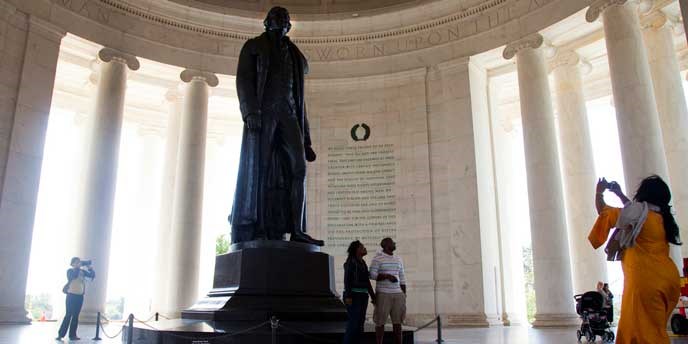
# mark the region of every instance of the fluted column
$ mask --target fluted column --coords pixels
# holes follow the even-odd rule
[[[169,294],[165,312],[173,316],[178,316],[182,310],[189,307],[196,301],[198,292],[198,275],[200,256],[205,154],[209,87],[218,86],[218,79],[214,74],[187,69],[182,72],[180,77],[186,84],[180,126],[173,210],[170,238],[171,251],[168,268]]]
[[[660,122],[671,184],[672,198],[677,221],[684,241],[688,241],[688,108],[686,103],[678,61],[673,43],[671,23],[661,11],[655,11],[645,20],[643,34],[646,47]],[[683,257],[688,257],[688,245],[682,245],[681,250]]]
[[[536,300],[536,314],[533,326],[538,327],[578,325],[579,320],[573,309],[570,259],[566,226],[566,220],[553,112],[546,68],[541,48],[544,39],[539,33],[524,38],[507,46],[503,53],[504,58],[511,59],[516,55],[523,131],[530,213]]]
[[[85,259],[92,259],[98,277],[88,285],[81,317],[86,322],[94,321],[97,312],[104,312],[105,309],[113,215],[120,141],[128,69],[135,70],[139,69],[139,62],[135,56],[109,48],[104,48],[97,53],[101,63],[94,110],[94,121],[90,141],[84,188],[86,193],[83,210],[83,219],[77,239],[77,255]]]
[[[595,21],[601,14],[603,23],[612,84],[614,102],[616,107],[617,121],[627,191],[631,196],[642,179],[652,174],[658,174],[664,178],[668,178],[668,171],[657,109],[647,55],[644,46],[635,4],[626,0],[599,0],[590,5],[585,18],[590,22]]]
[[[598,281],[607,281],[606,257],[602,250],[592,250],[586,236],[597,216],[592,201],[594,197],[594,188],[596,177],[594,161],[579,67],[580,58],[573,50],[558,53],[553,65],[553,72],[558,114],[561,167],[563,180],[572,268],[574,293],[579,294],[594,288]]]
[[[170,250],[169,248],[170,244],[169,237],[171,229],[177,160],[179,140],[179,127],[182,98],[177,86],[168,91],[165,97],[168,105],[168,115],[165,146],[165,154],[163,164],[163,174],[161,184],[161,192],[159,213],[156,258],[155,267],[154,290],[151,308],[152,312],[161,312],[166,308],[167,296],[169,292],[168,287],[168,280],[167,273],[169,268]]]

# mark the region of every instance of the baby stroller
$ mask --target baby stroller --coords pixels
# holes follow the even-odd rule
[[[580,343],[583,335],[589,343],[595,342],[595,338],[599,335],[604,342],[610,343],[614,341],[615,337],[614,333],[610,328],[611,319],[607,319],[607,313],[604,307],[604,296],[600,293],[596,291],[590,291],[583,294],[575,295],[576,305],[576,310],[582,320],[581,328],[577,332],[577,338]]]

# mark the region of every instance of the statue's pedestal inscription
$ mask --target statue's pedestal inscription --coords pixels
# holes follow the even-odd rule
[[[327,245],[337,251],[345,250],[351,241],[360,240],[369,247],[376,247],[382,237],[396,237],[397,230],[396,177],[395,144],[375,144],[357,145],[334,146],[328,147],[327,175]]]

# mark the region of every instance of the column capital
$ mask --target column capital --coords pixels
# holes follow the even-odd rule
[[[101,49],[98,53],[98,59],[106,63],[114,61],[127,65],[131,70],[138,70],[140,67],[140,63],[136,56],[111,48],[105,48]]]
[[[166,101],[170,103],[173,103],[178,101],[182,99],[183,95],[181,91],[179,90],[179,86],[173,86],[175,87],[170,87],[167,91],[164,96]]]
[[[577,66],[581,62],[581,58],[575,51],[571,50],[565,50],[563,51],[558,51],[554,58],[552,60],[550,64],[550,69],[552,70],[556,69],[560,67],[569,66]]]
[[[630,1],[627,0],[597,0],[591,4],[586,12],[586,20],[589,22],[593,22],[597,20],[604,11],[610,7],[619,5],[623,5]]]
[[[522,38],[507,45],[504,50],[502,55],[505,59],[510,60],[520,51],[527,48],[536,49],[543,45],[544,39],[542,35],[538,33],[535,33]]]
[[[215,74],[213,73],[192,69],[186,69],[180,73],[181,80],[187,83],[191,82],[193,80],[200,80],[204,81],[207,85],[211,87],[215,87],[219,85],[219,80]]]
[[[641,18],[641,25],[644,30],[655,30],[663,28],[666,25],[673,26],[673,22],[669,20],[669,18],[662,11],[656,10],[649,13]]]

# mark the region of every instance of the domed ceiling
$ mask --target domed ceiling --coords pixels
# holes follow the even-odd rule
[[[266,13],[272,6],[282,6],[287,8],[293,16],[330,15],[344,14],[353,15],[368,14],[392,11],[422,5],[433,2],[438,0],[169,0],[174,2],[188,6],[230,14],[255,16]],[[479,0],[455,0],[458,2],[479,2]]]

